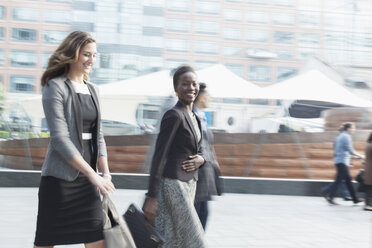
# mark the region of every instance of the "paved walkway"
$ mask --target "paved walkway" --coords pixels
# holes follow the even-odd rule
[[[317,197],[281,196],[244,194],[226,194],[212,202],[210,220],[206,235],[209,248],[241,248],[245,247],[270,248],[357,248],[372,248],[372,212],[362,211],[362,205],[355,206],[349,202],[338,200],[341,206],[329,206],[324,199]],[[37,188],[0,188],[0,248],[32,248],[35,229],[37,205]],[[141,205],[143,200],[144,191],[138,190],[119,190],[112,196],[117,206],[123,213],[131,201]],[[83,245],[72,245],[70,246],[56,246],[67,248],[83,248]]]

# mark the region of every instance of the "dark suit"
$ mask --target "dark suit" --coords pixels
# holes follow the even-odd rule
[[[147,195],[151,197],[157,197],[161,178],[164,177],[184,181],[188,181],[192,179],[198,180],[198,174],[197,170],[190,172],[186,172],[182,167],[182,162],[188,160],[188,156],[197,154],[202,155],[202,148],[201,144],[202,138],[198,142],[196,133],[193,126],[192,121],[184,105],[179,101],[174,107],[166,112],[163,117],[161,122],[160,131],[157,138],[155,150],[151,165],[149,187]],[[200,129],[201,125],[200,120],[196,117]]]

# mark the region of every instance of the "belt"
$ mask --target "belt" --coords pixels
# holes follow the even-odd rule
[[[92,138],[92,133],[82,133],[82,139],[85,140],[91,140]]]

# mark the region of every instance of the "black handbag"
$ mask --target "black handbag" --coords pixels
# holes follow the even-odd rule
[[[143,211],[133,204],[131,204],[126,212],[123,216],[129,228],[137,248],[159,248],[164,242],[163,238],[147,220],[144,215]]]

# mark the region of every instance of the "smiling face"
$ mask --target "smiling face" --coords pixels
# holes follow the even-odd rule
[[[181,75],[180,76],[177,82],[177,84],[175,90],[178,95],[179,100],[185,105],[189,105],[193,103],[195,99],[199,92],[199,83],[198,85],[196,74],[193,72],[189,71]]]
[[[71,64],[71,69],[76,72],[79,73],[89,75],[95,62],[97,53],[97,48],[96,43],[92,42],[85,45],[85,46],[81,48],[77,61]]]

